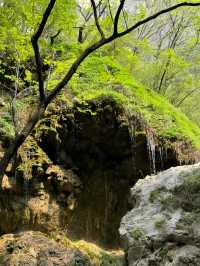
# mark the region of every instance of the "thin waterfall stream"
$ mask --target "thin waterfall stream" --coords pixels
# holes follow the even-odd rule
[[[150,165],[150,169],[151,173],[155,174],[156,172],[156,145],[154,136],[153,132],[149,129],[146,129],[147,137],[147,148],[149,156]]]

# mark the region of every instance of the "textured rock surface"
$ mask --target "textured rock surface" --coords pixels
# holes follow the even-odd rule
[[[22,162],[18,162],[16,171],[9,170],[3,181],[3,190],[0,194],[0,213],[5,219],[0,221],[0,233],[7,233],[22,229],[39,230],[45,232],[60,229],[66,231],[72,238],[93,241],[110,247],[119,246],[118,228],[121,218],[128,210],[128,192],[139,176],[144,176],[150,171],[145,132],[141,132],[141,125],[137,122],[136,150],[133,151],[133,138],[129,129],[129,121],[118,105],[110,101],[101,103],[95,102],[87,106],[77,106],[72,110],[68,110],[63,106],[49,111],[37,130],[35,136],[41,148],[40,149],[34,139],[29,139],[20,152]],[[137,157],[134,156],[137,151]]]
[[[128,265],[131,266],[184,266],[188,265],[195,266],[200,265],[200,164],[189,166],[184,166],[173,168],[154,176],[148,176],[143,180],[138,181],[131,191],[133,208],[122,220],[120,228],[120,234],[123,240],[124,246],[126,250]]]
[[[20,150],[18,160],[8,169],[3,181],[3,189],[0,194],[0,216],[5,218],[0,220],[0,235],[18,230],[38,230],[44,232],[49,232],[60,230],[65,232],[73,239],[79,240],[83,239],[97,243],[110,248],[115,248],[120,246],[118,230],[121,218],[129,210],[129,190],[139,178],[143,178],[155,168],[158,170],[179,164],[178,155],[181,155],[181,160],[188,163],[195,160],[195,153],[190,153],[187,144],[184,148],[181,144],[176,148],[172,147],[170,143],[160,145],[154,138],[153,132],[147,129],[139,116],[126,113],[124,109],[111,99],[106,98],[101,100],[92,100],[85,104],[76,103],[73,108],[68,109],[65,102],[57,102],[50,107],[45,117],[39,124],[37,129]],[[7,141],[0,147],[0,158]],[[182,146],[187,156],[183,156]]]
[[[89,260],[79,251],[77,249],[67,248],[59,245],[54,241],[49,239],[39,232],[35,232],[27,231],[28,232],[20,233],[15,235],[11,234],[0,237],[0,265],[5,266],[51,266],[55,265],[60,266],[90,266]]]
[[[36,150],[32,150],[32,155],[29,159],[26,156],[26,150],[21,151],[21,157],[25,156],[13,174],[12,169],[8,169],[8,174],[3,177],[2,188],[0,195],[0,216],[5,218],[0,220],[0,234],[13,232],[17,230],[27,229],[34,230],[39,230],[43,232],[48,232],[65,228],[63,221],[75,207],[76,202],[75,198],[80,191],[81,185],[80,178],[71,170],[62,168],[64,167],[54,165],[48,157],[37,145],[31,137],[25,146],[37,147]]]

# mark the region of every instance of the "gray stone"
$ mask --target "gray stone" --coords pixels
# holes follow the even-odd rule
[[[119,230],[127,255],[129,266],[173,266],[200,265],[200,204],[198,204],[200,197],[200,164],[195,165],[176,167],[153,176],[148,176],[144,179],[138,181],[131,191],[132,199],[133,209],[124,216]]]

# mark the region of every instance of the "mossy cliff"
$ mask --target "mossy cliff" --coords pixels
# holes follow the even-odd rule
[[[124,70],[119,70],[114,82],[110,83],[102,89],[92,86],[84,87],[84,94],[77,85],[76,78],[71,82],[69,92],[61,95],[49,107],[44,118],[38,123],[37,127],[19,151],[18,156],[12,163],[7,170],[0,195],[0,216],[5,218],[0,220],[0,233],[4,234],[24,230],[38,230],[45,233],[56,232],[64,232],[64,235],[73,240],[81,240],[92,241],[106,248],[117,248],[121,246],[118,230],[121,218],[125,215],[130,208],[129,189],[140,179],[151,173],[160,171],[177,165],[194,163],[199,160],[199,141],[200,129],[162,98],[155,93],[132,80]],[[1,156],[8,145],[12,137],[7,128],[9,120],[2,119],[0,148]],[[32,99],[21,100],[21,106],[25,106],[30,109],[34,106]],[[9,107],[3,106],[0,111],[4,112]],[[22,122],[26,118],[22,111]],[[162,226],[162,220],[156,226]],[[103,64],[99,63],[99,68],[103,67]]]
[[[121,218],[129,208],[129,189],[139,179],[154,171],[159,171],[178,164],[195,162],[198,158],[198,153],[190,143],[182,140],[166,138],[156,135],[156,131],[148,126],[147,122],[138,114],[128,112],[114,97],[100,97],[102,98],[91,99],[83,102],[77,101],[69,108],[65,101],[61,100],[53,103],[48,110],[45,117],[20,150],[18,158],[13,166],[6,170],[8,175],[4,177],[3,188],[0,195],[0,215],[5,218],[0,221],[0,230],[1,234],[24,229],[39,230],[43,232],[50,232],[60,230],[65,231],[67,235],[73,239],[83,239],[96,242],[106,247],[120,247],[118,231]]]
[[[91,55],[80,67],[70,82],[69,86],[58,96],[65,105],[72,107],[74,103],[74,100],[85,105],[87,105],[89,101],[97,100],[101,101],[102,98],[109,98],[125,108],[127,113],[132,114],[139,115],[148,126],[150,128],[154,130],[157,136],[173,140],[181,140],[184,142],[190,142],[196,149],[200,149],[200,130],[198,126],[187,118],[181,111],[170,104],[166,99],[149,88],[144,87],[141,83],[138,82],[132,77],[128,68],[118,62],[115,57],[103,55],[99,56],[98,54]],[[0,129],[1,139],[8,135],[12,136],[14,132],[11,118],[9,114],[9,98],[5,95],[0,97]],[[33,95],[27,95],[16,100],[16,105],[19,115],[22,120],[32,111],[32,104],[35,104]],[[25,114],[24,110],[28,111]]]

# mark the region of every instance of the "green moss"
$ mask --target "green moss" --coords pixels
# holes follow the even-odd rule
[[[45,170],[45,165],[49,165],[50,164],[50,160],[43,150],[39,147],[35,139],[30,136],[29,136],[19,150],[19,155],[21,159],[21,163],[17,166],[16,171],[16,176],[17,180],[21,180],[22,178],[26,180],[31,180],[29,179],[35,178],[40,175],[43,175]],[[35,173],[33,177],[32,173],[32,170],[34,166],[35,168]]]
[[[190,228],[193,223],[196,222],[198,223],[199,222],[200,214],[197,214],[193,212],[185,212],[187,213],[183,213],[183,215],[182,215],[180,220],[178,221],[176,225],[177,229],[183,229]]]
[[[199,192],[200,190],[200,174],[198,170],[194,170],[192,174],[193,175],[189,177],[186,181],[186,186],[190,187],[191,191],[195,193]]]
[[[100,57],[94,54],[94,55],[87,59],[80,68],[78,72],[70,83],[70,87],[77,100],[83,103],[93,99],[98,99],[106,97],[110,97],[130,111],[136,113],[140,113],[146,123],[157,132],[157,135],[163,138],[182,140],[191,142],[196,148],[200,150],[200,131],[199,127],[187,118],[184,114],[169,103],[166,99],[150,89],[135,81],[126,68],[121,66],[114,58],[106,56]]]
[[[0,135],[3,136],[7,137],[12,139],[15,135],[15,129],[14,127],[12,115],[10,103],[10,99],[8,98],[4,98],[3,101],[5,101],[6,105],[2,108],[0,108]],[[28,108],[34,104],[33,99],[33,97],[29,96],[16,101],[16,115],[18,126],[22,126],[24,123],[23,119],[24,115],[27,115],[27,112]]]
[[[171,195],[165,196],[167,197],[162,197],[160,201],[162,204],[162,208],[165,209],[169,210],[173,210],[179,207],[180,207],[180,203],[178,199],[175,195],[169,194]]]
[[[162,199],[162,194],[165,190],[166,192],[166,188],[164,187],[160,187],[162,188],[158,188],[154,190],[151,192],[150,197],[149,199],[151,203],[154,203],[156,201],[161,201]]]
[[[144,232],[140,229],[139,228],[135,229],[135,230],[131,232],[131,236],[136,240],[139,240],[144,238],[145,236]]]
[[[200,203],[199,195],[200,191],[200,175],[198,171],[199,170],[194,170],[193,172],[186,176],[183,175],[184,180],[183,184],[175,188],[173,193],[174,193],[179,201],[179,206],[181,206],[181,208],[187,212],[199,213],[198,212],[198,211]]]
[[[124,264],[124,254],[121,250],[109,251],[102,248],[92,243],[84,241],[85,240],[76,241],[72,241],[68,238],[65,236],[59,236],[61,235],[55,233],[50,236],[50,238],[60,242],[61,243],[65,246],[69,248],[76,248],[84,254],[89,260],[92,266],[123,266]]]
[[[102,259],[101,266],[122,266],[124,265],[123,261],[124,263],[124,257],[122,256],[116,256],[110,255],[106,253],[102,253]]]
[[[182,185],[176,188],[175,191],[177,193],[182,193],[187,194],[192,196],[200,192],[200,174],[198,170],[199,169],[195,170],[190,174],[185,176],[185,179]],[[184,178],[184,175],[183,176]]]
[[[13,137],[14,135],[14,128],[11,121],[9,119],[5,118],[0,118],[0,131],[1,135],[4,135],[9,137]]]
[[[155,228],[159,230],[162,229],[163,229],[166,224],[166,218],[162,217],[156,221],[155,224]]]

